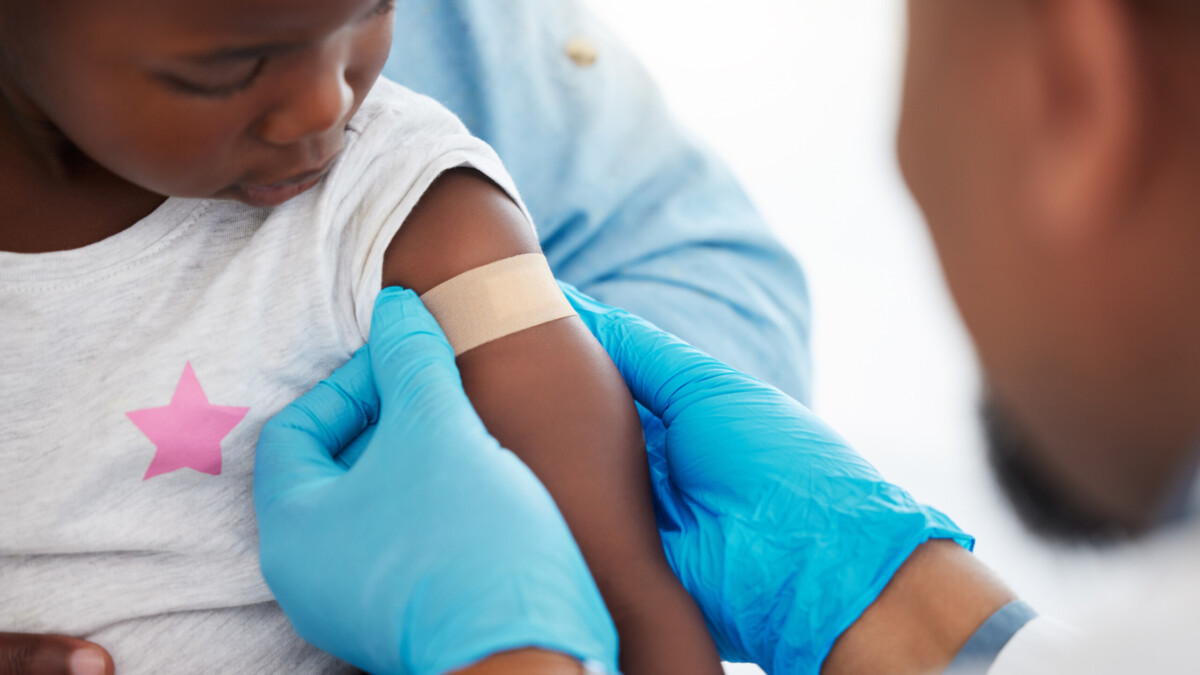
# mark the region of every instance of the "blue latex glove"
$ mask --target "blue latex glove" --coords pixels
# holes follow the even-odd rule
[[[315,645],[369,672],[430,675],[460,668],[496,652],[529,645],[566,653],[616,672],[617,644],[615,629],[583,559],[550,495],[527,467],[488,434],[463,391],[452,351],[439,327],[413,292],[390,289],[381,292],[375,306],[370,342],[349,363],[271,420],[261,433],[257,451],[254,492],[264,577],[300,635]],[[361,455],[350,469],[334,458],[371,424],[374,428],[350,449]]]
[[[773,387],[728,366],[625,311],[605,306],[563,283],[568,298],[614,360],[643,411],[661,422],[643,426],[666,430],[647,438],[658,523],[670,565],[701,607],[724,660],[756,662],[770,673],[817,673],[837,637],[863,613],[911,553],[929,538],[952,538],[969,550],[974,542],[943,514],[915,502],[905,491],[885,481],[875,469],[808,409]]]

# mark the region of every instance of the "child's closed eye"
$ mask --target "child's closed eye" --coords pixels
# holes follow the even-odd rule
[[[395,9],[395,0],[381,0],[372,12],[371,16],[372,18],[378,16],[388,14]]]
[[[173,89],[181,93],[190,95],[216,98],[229,96],[246,89],[254,83],[267,61],[264,55],[255,59],[248,59],[221,65],[198,67],[188,74],[162,73],[156,74],[159,79]]]
[[[257,80],[270,57],[286,53],[301,51],[305,46],[301,44],[271,44],[258,47],[225,50],[201,57],[194,62],[175,69],[156,73],[157,78],[176,91],[188,95],[215,98],[227,97],[247,89]],[[365,23],[391,14],[395,8],[395,0],[381,0],[360,20]]]

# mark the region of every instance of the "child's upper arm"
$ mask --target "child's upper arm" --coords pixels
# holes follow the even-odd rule
[[[609,560],[625,560],[627,566],[661,549],[651,503],[647,465],[638,417],[630,396],[611,360],[576,316],[520,331],[465,352],[458,359],[465,389],[490,432],[531,467],[555,497],[599,581]],[[443,175],[424,195],[390,245],[384,258],[383,285],[400,285],[422,293],[466,271],[510,256],[541,251],[533,228],[521,210],[506,193],[475,171],[456,170]],[[614,548],[611,555],[595,556],[598,537]]]
[[[522,211],[507,194],[484,176],[472,170],[458,169],[446,172],[432,184],[411,212],[393,239],[384,257],[383,287],[399,285],[423,294],[438,284],[462,273],[494,261],[525,253],[541,252],[536,233]]]

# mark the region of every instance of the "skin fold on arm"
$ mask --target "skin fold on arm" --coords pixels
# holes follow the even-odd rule
[[[489,431],[533,470],[555,499],[581,549],[616,625],[621,646],[620,666],[627,675],[676,673],[721,674],[720,660],[697,607],[674,576],[666,560],[654,518],[646,454],[639,419],[631,397],[612,361],[576,316],[521,331],[473,349],[457,358],[465,390]],[[383,286],[399,285],[423,293],[463,272],[515,255],[541,251],[535,233],[520,209],[503,191],[477,172],[456,169],[440,177],[424,196],[390,244],[384,261]]]

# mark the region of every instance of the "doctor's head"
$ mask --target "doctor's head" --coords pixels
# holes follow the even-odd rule
[[[910,40],[899,149],[904,176],[927,218],[947,282],[976,345],[994,402],[989,411],[997,465],[1022,504],[1047,528],[1136,531],[1160,519],[1200,446],[1200,3],[1193,0],[909,0]]]

